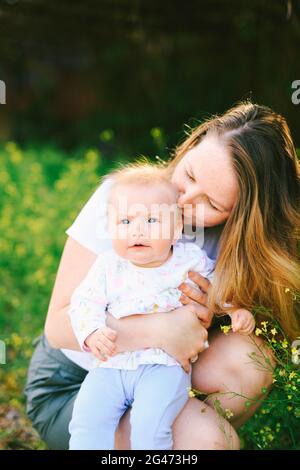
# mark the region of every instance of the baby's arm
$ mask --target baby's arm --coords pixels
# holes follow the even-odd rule
[[[107,355],[111,355],[115,352],[116,348],[115,342],[116,338],[116,332],[106,326],[106,312],[107,300],[105,276],[105,260],[99,256],[92,266],[87,275],[81,283],[75,290],[72,296],[69,311],[72,326],[76,337],[82,350],[89,350],[101,360],[106,360],[104,356],[100,354],[100,351]]]
[[[228,315],[231,317],[232,331],[244,335],[249,335],[254,331],[255,325],[255,321],[254,317],[251,312],[245,309],[238,309],[233,311]]]

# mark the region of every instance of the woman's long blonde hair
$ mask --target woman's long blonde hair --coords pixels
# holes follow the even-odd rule
[[[288,126],[284,118],[265,106],[245,102],[237,105],[221,116],[214,117],[193,129],[185,140],[175,150],[174,158],[168,164],[168,171],[172,172],[185,153],[200,142],[208,132],[215,132],[223,144],[229,148],[239,187],[238,199],[225,225],[221,236],[213,286],[209,296],[209,307],[216,313],[224,312],[224,308],[220,308],[225,302],[252,310],[256,305],[265,307],[264,315],[278,320],[285,334],[292,340],[299,335],[299,303],[295,301],[295,293],[299,293],[300,283],[299,266],[297,262],[297,239],[299,224],[299,210],[300,190],[299,163]]]

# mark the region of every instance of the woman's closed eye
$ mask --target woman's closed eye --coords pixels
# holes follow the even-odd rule
[[[194,177],[190,175],[191,174],[186,171],[188,170],[185,170],[186,175],[190,181],[195,182],[195,178]]]
[[[185,170],[186,175],[191,182],[195,182],[196,181],[194,177],[190,175],[191,174],[186,171],[188,170]],[[208,201],[211,207],[215,210],[219,212],[223,212],[221,211],[220,210],[220,209],[213,205],[211,201],[208,198]]]
[[[215,210],[219,212],[223,212],[219,210],[221,209],[219,209],[213,205],[211,201],[209,199],[209,203],[211,207]]]

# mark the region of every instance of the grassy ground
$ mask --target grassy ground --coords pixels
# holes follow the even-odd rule
[[[7,350],[6,364],[0,365],[0,449],[42,449],[46,448],[25,416],[23,391],[28,363],[32,353],[32,340],[41,332],[59,259],[65,239],[64,231],[73,221],[82,205],[94,191],[100,176],[108,171],[110,165],[104,163],[101,155],[93,149],[80,152],[74,155],[66,155],[54,148],[31,146],[21,150],[14,142],[8,142],[0,148],[0,240],[1,246],[0,269],[2,276],[0,287],[0,339],[5,341]],[[299,425],[300,421],[300,380],[299,369],[291,360],[291,345],[286,341],[280,341],[269,324],[260,328],[281,361],[275,372],[273,389],[257,413],[240,431],[242,446],[248,449],[300,449]],[[218,410],[229,417],[231,410]],[[245,408],[253,403],[245,397]]]

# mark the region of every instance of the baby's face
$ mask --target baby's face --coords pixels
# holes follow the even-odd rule
[[[176,191],[162,183],[157,183],[152,187],[137,184],[133,184],[120,186],[115,190],[108,208],[108,226],[112,241],[113,247],[118,255],[129,260],[138,266],[149,267],[153,267],[161,265],[168,259],[171,254],[171,247],[181,235],[182,229],[182,224],[181,217],[178,217],[176,211]]]

